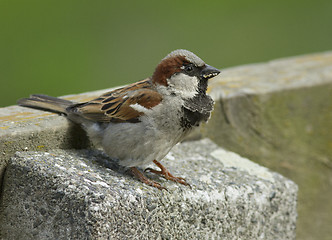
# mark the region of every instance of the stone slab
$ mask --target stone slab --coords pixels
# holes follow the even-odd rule
[[[332,80],[332,52],[320,53],[275,60],[259,64],[253,64],[226,69],[210,83],[210,93],[216,102],[214,111],[208,124],[204,125],[197,134],[197,138],[208,137],[220,146],[237,153],[282,174],[296,182],[299,186],[297,234],[298,239],[330,239],[332,234],[331,222],[332,218]]]
[[[299,212],[297,236],[302,239],[325,239],[332,235],[332,229],[329,224],[332,220],[332,203],[331,199],[332,175],[332,52],[324,52],[275,60],[263,63],[223,69],[221,74],[211,82],[209,90],[216,102],[215,109],[209,122],[196,132],[191,138],[196,139],[209,137],[220,146],[238,153],[267,167],[283,174],[298,183],[300,187],[298,208]],[[58,115],[16,106],[0,108],[0,190],[3,173],[8,162],[15,152],[24,150],[37,151],[58,148],[66,149],[71,148],[87,148],[91,146],[82,129],[70,123],[63,117]],[[65,98],[77,101],[87,100],[111,89],[107,89],[99,91],[67,96]]]
[[[162,183],[169,191],[160,190],[144,185],[127,174],[125,169],[121,168],[101,152],[94,150],[52,150],[45,152],[22,151],[17,153],[10,159],[4,176],[3,193],[0,205],[0,228],[3,239],[295,239],[296,206],[297,186],[291,181],[234,153],[226,151],[207,139],[179,144],[167,155],[163,162],[174,174],[185,177],[192,187],[191,188],[167,181],[150,173],[149,176]]]
[[[57,148],[65,149],[72,148],[87,148],[91,145],[84,131],[78,126],[70,122],[64,117],[57,114],[29,108],[17,106],[8,106],[10,107],[0,108],[0,189],[1,187],[2,176],[9,159],[16,151],[23,151],[27,150],[34,151],[45,150]],[[95,97],[113,89],[105,89],[101,90],[73,95],[62,96],[66,99],[79,102],[82,101],[87,101]],[[25,98],[29,96],[21,96]]]

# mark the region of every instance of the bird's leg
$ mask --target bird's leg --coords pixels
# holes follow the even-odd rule
[[[131,167],[130,170],[131,168],[131,173],[136,177],[142,182],[150,186],[155,187],[161,190],[163,189],[167,190],[167,189],[159,184],[159,183],[152,180],[148,178],[140,171],[135,167]]]
[[[178,177],[173,176],[161,163],[156,160],[153,160],[154,163],[161,169],[160,171],[149,168],[145,169],[145,171],[151,172],[157,174],[162,175],[168,180],[169,180],[180,183],[181,184],[190,186],[186,181],[184,178]]]

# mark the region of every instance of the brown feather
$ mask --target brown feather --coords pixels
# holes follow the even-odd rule
[[[138,111],[131,107],[131,105],[138,104],[148,109],[150,109],[155,106],[159,104],[162,100],[161,95],[155,90],[153,85],[150,79],[146,79],[139,82],[106,93],[97,98],[85,103],[81,103],[74,106],[70,109],[70,111],[87,119],[95,121],[104,122],[138,122],[138,117],[144,113]]]
[[[168,86],[167,79],[171,77],[173,74],[181,71],[181,66],[189,62],[188,61],[184,56],[177,56],[173,57],[167,58],[163,60],[158,64],[152,77],[153,81],[165,86]]]

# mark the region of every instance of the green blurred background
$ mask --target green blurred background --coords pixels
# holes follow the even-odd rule
[[[136,81],[151,75],[156,65],[166,54],[175,49],[184,48],[193,51],[211,65],[221,68],[256,62],[260,62],[282,57],[324,51],[332,49],[332,0],[303,1],[282,0],[276,1],[243,1],[135,1],[73,1],[47,1],[43,0],[33,1],[0,0],[0,79],[1,83],[0,106],[14,105],[18,98],[25,97],[32,93],[42,93],[57,96],[107,88]]]
[[[247,1],[243,0],[231,1],[142,1],[78,0],[37,0],[0,0],[0,107],[16,104],[17,99],[35,93],[41,93],[58,96],[108,88],[133,82],[149,76],[153,73],[154,68],[162,58],[174,49],[183,48],[193,51],[209,64],[219,68],[223,68],[257,62],[261,62],[283,57],[332,50],[332,0],[290,0],[268,1],[259,0]],[[302,233],[299,239],[312,239]]]

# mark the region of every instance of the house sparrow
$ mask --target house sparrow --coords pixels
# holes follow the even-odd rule
[[[144,165],[152,161],[159,167],[160,171],[149,168],[145,170],[162,175],[167,179],[186,185],[190,185],[182,178],[173,176],[159,161],[163,159],[173,146],[179,142],[194,128],[199,126],[201,122],[206,122],[210,116],[214,102],[210,96],[206,94],[209,79],[219,74],[219,70],[208,65],[192,52],[180,49],[170,53],[159,63],[151,77],[104,94],[97,98],[87,102],[79,103],[44,95],[32,95],[28,98],[18,100],[18,105],[62,113],[75,123],[81,124],[90,138],[97,146],[101,146],[110,157],[119,160],[119,164],[130,168],[132,174],[145,183],[159,189],[166,189],[161,184],[146,177],[142,172],[138,170],[137,166]]]

